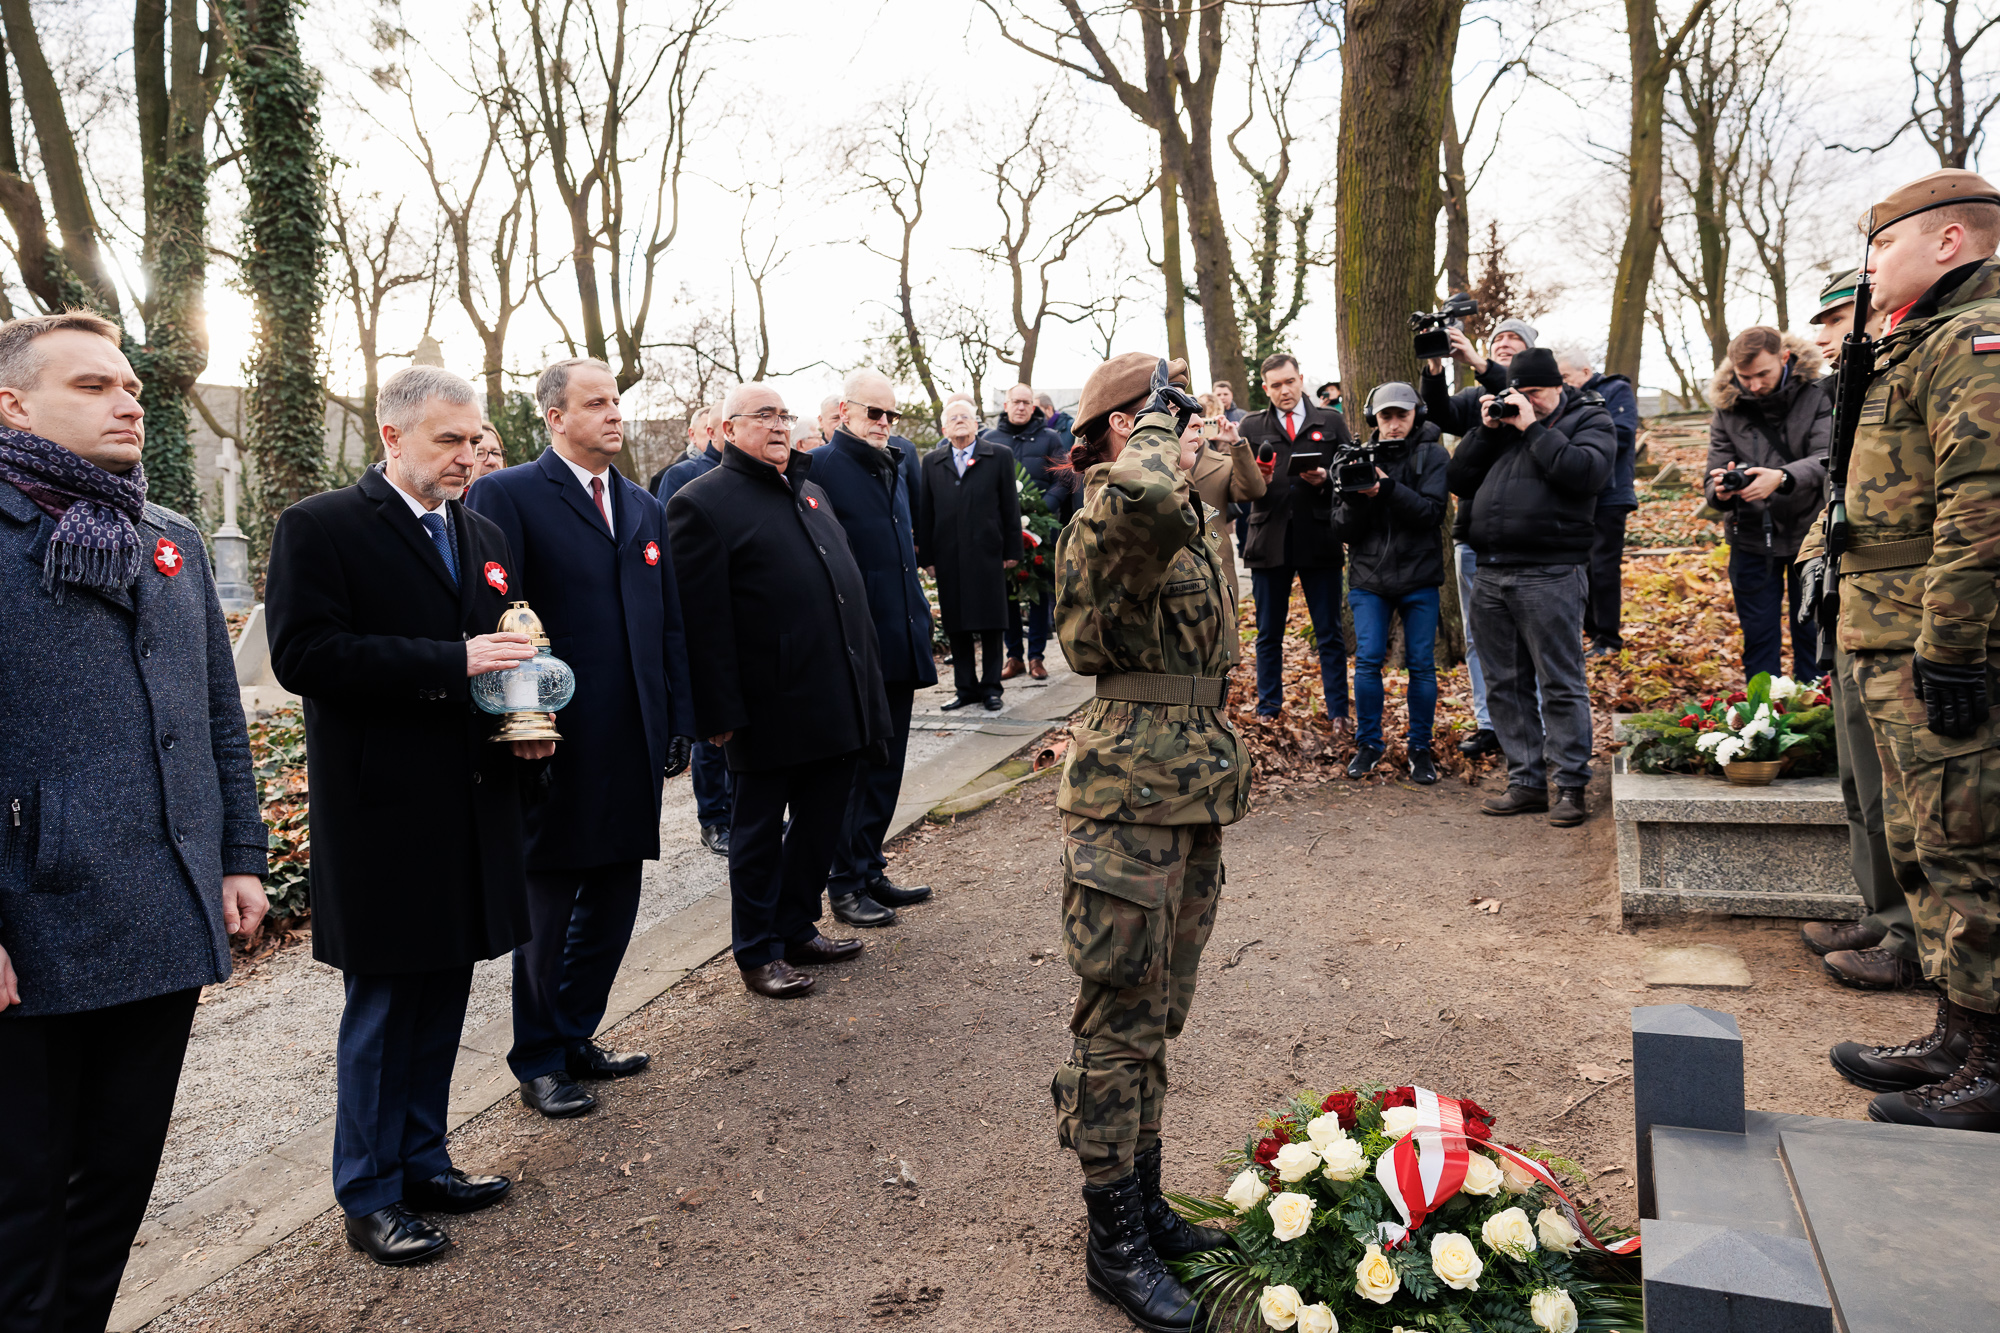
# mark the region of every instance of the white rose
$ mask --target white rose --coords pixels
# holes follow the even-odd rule
[[[1303,1235],[1312,1222],[1314,1211],[1313,1201],[1308,1195],[1286,1191],[1274,1196],[1267,1208],[1273,1222],[1273,1234],[1278,1241],[1289,1241]]]
[[[1246,1213],[1260,1202],[1270,1192],[1257,1171],[1245,1170],[1234,1179],[1225,1194],[1225,1201],[1234,1206],[1239,1214]]]
[[[1392,1299],[1400,1288],[1400,1276],[1378,1245],[1369,1245],[1363,1258],[1356,1266],[1355,1290],[1358,1295],[1377,1304],[1385,1304]]]
[[[1581,1238],[1579,1233],[1563,1214],[1553,1207],[1542,1209],[1536,1218],[1536,1225],[1542,1244],[1550,1250],[1562,1253],[1569,1253],[1575,1250]]]
[[[1478,1279],[1483,1271],[1483,1263],[1478,1257],[1469,1239],[1461,1233],[1440,1233],[1434,1237],[1431,1246],[1433,1272],[1445,1285],[1458,1290],[1478,1290]]]
[[[1478,1152],[1470,1152],[1468,1158],[1466,1175],[1460,1191],[1466,1194],[1478,1196],[1493,1196],[1499,1191],[1502,1181],[1502,1172],[1490,1157]]]
[[[1748,746],[1747,742],[1740,737],[1731,735],[1727,737],[1715,747],[1714,756],[1717,763],[1724,765],[1734,762]]]
[[[1368,1170],[1368,1160],[1360,1144],[1354,1140],[1343,1137],[1326,1145],[1321,1152],[1325,1179],[1337,1182],[1350,1182],[1361,1178]]]
[[[1524,1166],[1510,1158],[1500,1162],[1502,1174],[1502,1188],[1512,1195],[1520,1195],[1528,1192],[1541,1182]]]
[[[1289,1330],[1298,1322],[1301,1305],[1301,1296],[1297,1290],[1289,1285],[1280,1284],[1265,1287],[1259,1299],[1259,1310],[1267,1325],[1274,1330]]]
[[[1549,1333],[1574,1333],[1578,1326],[1578,1314],[1570,1294],[1564,1289],[1548,1288],[1535,1292],[1530,1301],[1530,1315],[1535,1324]]]
[[[1329,1306],[1323,1302],[1302,1308],[1297,1319],[1298,1333],[1338,1333],[1338,1322]]]
[[[1709,752],[1715,750],[1727,737],[1728,733],[1718,730],[1701,733],[1695,741],[1698,751]]]
[[[1524,1210],[1518,1207],[1510,1207],[1488,1218],[1482,1226],[1482,1238],[1489,1248],[1518,1260],[1524,1260],[1538,1248],[1534,1230]]]
[[[1334,1113],[1325,1113],[1311,1120],[1306,1127],[1307,1137],[1314,1149],[1322,1152],[1327,1144],[1346,1139],[1346,1133],[1340,1124],[1338,1115]]]
[[[1319,1166],[1319,1157],[1308,1144],[1288,1143],[1278,1150],[1273,1164],[1280,1180],[1287,1183],[1292,1183],[1302,1180]]]
[[[1769,688],[1770,698],[1775,701],[1783,701],[1792,697],[1800,691],[1800,687],[1792,678],[1780,676],[1771,680]]]
[[[1391,1138],[1402,1138],[1411,1132],[1416,1126],[1418,1119],[1418,1113],[1415,1107],[1393,1107],[1382,1112],[1383,1132]]]

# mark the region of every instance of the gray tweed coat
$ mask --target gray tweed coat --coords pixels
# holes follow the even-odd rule
[[[0,657],[0,938],[19,976],[22,1004],[0,1012],[0,1020],[102,1008],[224,980],[231,968],[220,903],[223,874],[265,874],[267,841],[259,810],[228,635],[200,534],[182,516],[148,503],[138,529],[148,556],[128,602],[70,589],[60,603],[40,586],[43,555],[54,523],[17,488],[0,481],[0,605],[7,607]]]

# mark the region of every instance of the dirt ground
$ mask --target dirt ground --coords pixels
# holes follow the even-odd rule
[[[331,1213],[148,1327],[158,1330],[749,1330],[910,1325],[930,1329],[1115,1330],[1129,1325],[1084,1288],[1078,1170],[1054,1142],[1048,1080],[1064,1056],[1074,980],[1058,957],[1058,867],[1052,779],[1042,778],[1014,799],[905,843],[897,876],[938,890],[851,964],[824,970],[818,995],[782,1003],[747,995],[725,957],[626,1022],[615,1044],[654,1053],[647,1074],[602,1088],[600,1109],[577,1122],[547,1123],[506,1101],[453,1137],[457,1164],[518,1179],[503,1206],[444,1222],[457,1244],[437,1262],[396,1273],[349,1250]],[[1472,1097],[1497,1114],[1501,1139],[1542,1143],[1584,1163],[1613,1213],[1633,1220],[1630,1079],[1586,1082],[1577,1066],[1629,1069],[1629,1007],[1686,1000],[1735,1012],[1745,1033],[1751,1105],[1855,1118],[1866,1101],[1827,1067],[1825,1049],[1839,1038],[1896,1039],[1928,1026],[1924,999],[1860,995],[1825,981],[1788,922],[1723,921],[1623,930],[1618,916],[1607,783],[1600,766],[1589,823],[1577,831],[1480,816],[1478,786],[1332,782],[1268,797],[1226,836],[1227,889],[1190,1024],[1173,1053],[1165,1170],[1169,1188],[1203,1193],[1227,1183],[1216,1162],[1258,1115],[1297,1087],[1405,1080]],[[1756,983],[1749,992],[1645,991],[1639,977],[1646,945],[1705,937],[1739,946]]]

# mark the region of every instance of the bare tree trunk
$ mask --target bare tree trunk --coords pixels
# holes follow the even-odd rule
[[[1168,358],[1188,360],[1188,346],[1186,316],[1186,286],[1182,257],[1182,232],[1179,211],[1179,179],[1164,167],[1164,154],[1162,172],[1156,188],[1159,194],[1162,231],[1162,248],[1159,266],[1165,295],[1164,310],[1168,342]]]

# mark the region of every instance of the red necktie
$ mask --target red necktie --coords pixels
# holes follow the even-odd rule
[[[591,480],[591,491],[593,500],[603,520],[608,533],[611,526],[604,498],[604,486],[602,478],[593,476]]]
[[[1282,415],[1288,440],[1296,440],[1296,429],[1293,412],[1287,412]]]

